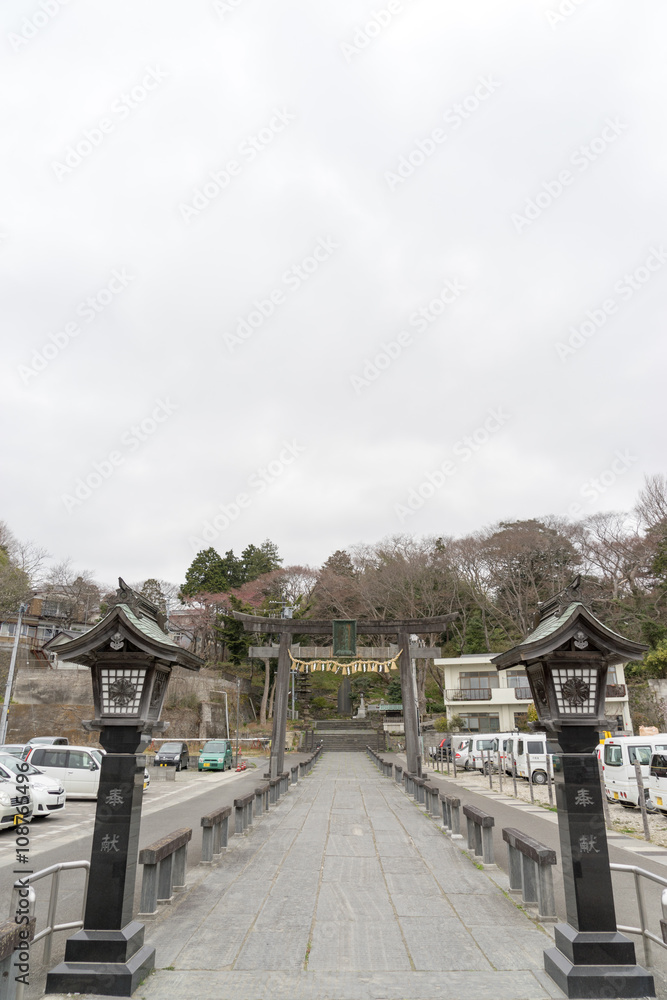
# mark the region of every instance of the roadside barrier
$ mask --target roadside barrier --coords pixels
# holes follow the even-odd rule
[[[553,865],[557,864],[556,852],[515,828],[502,828],[502,838],[508,845],[510,891],[521,891],[522,901],[526,904],[537,904],[538,918],[543,921],[552,921],[556,919],[556,911],[553,884]]]
[[[411,775],[414,800],[421,804],[425,804],[425,790],[426,780],[415,775]]]
[[[461,833],[460,815],[461,801],[459,797],[442,793],[440,793],[440,799],[442,807],[442,818],[445,829],[449,831],[452,839],[463,839]]]
[[[175,892],[185,888],[185,880],[187,845],[192,837],[192,828],[181,828],[164,837],[139,852],[139,864],[143,865],[143,875],[139,916],[146,917],[155,915],[158,911],[158,903],[170,902]]]
[[[299,768],[298,764],[291,767],[291,784],[294,785],[298,784],[299,774]]]
[[[245,796],[238,798],[234,800],[235,818],[235,835],[242,835],[248,827],[253,825],[253,806],[255,799],[255,793],[251,792]]]
[[[495,823],[494,817],[471,805],[465,804],[462,809],[467,821],[467,840],[468,848],[472,850],[476,857],[481,857],[485,866],[494,864],[493,841],[492,829]]]
[[[270,787],[268,782],[255,788],[255,815],[260,816],[265,812],[269,812],[269,791]]]
[[[397,784],[402,784],[403,778],[403,769],[401,765],[395,764],[394,769],[395,780]]]
[[[280,795],[281,778],[277,777],[269,780],[270,795],[269,796],[270,804],[276,804],[279,799]]]
[[[201,864],[209,865],[221,856],[223,849],[228,848],[229,824],[229,818],[231,814],[231,807],[227,806],[218,809],[202,817],[200,823],[202,830],[202,853]]]
[[[441,811],[438,788],[427,784],[425,785],[426,803],[427,809],[431,815],[440,819]]]

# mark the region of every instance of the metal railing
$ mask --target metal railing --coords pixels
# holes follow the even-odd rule
[[[640,927],[635,927],[618,924],[617,929],[622,933],[641,935],[646,966],[651,966],[651,954],[650,943],[654,942],[667,950],[667,943],[648,929],[648,924],[645,901],[641,879],[645,878],[662,886],[663,890],[661,898],[663,921],[667,921],[667,879],[639,867],[638,866],[610,863],[610,870],[633,874],[634,879]]]
[[[458,688],[454,689],[446,689],[445,694],[446,701],[468,701],[491,700],[491,688]]]
[[[26,886],[32,887],[34,883],[50,875],[53,875],[49,899],[47,919],[47,926],[35,934],[32,945],[45,938],[42,962],[46,967],[50,966],[54,932],[83,928],[83,909],[87,895],[90,861],[79,861],[58,863],[16,881],[13,886],[12,897],[9,916],[13,919],[17,911],[19,899],[18,892]],[[82,916],[81,920],[55,924],[61,871],[80,869],[85,870],[85,879],[82,896]],[[23,984],[18,982],[16,990],[16,1000],[23,1000]],[[35,900],[33,888],[33,895],[31,899],[31,915],[34,914]]]
[[[626,693],[626,684],[607,684],[606,689],[606,697],[612,698],[617,697],[625,697]]]
[[[532,695],[531,690],[529,686],[518,686],[514,688],[515,695],[515,699],[520,700],[527,700],[532,699]]]

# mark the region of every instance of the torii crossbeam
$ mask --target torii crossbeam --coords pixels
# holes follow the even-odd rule
[[[283,772],[289,683],[291,637],[297,633],[309,635],[333,635],[333,622],[324,620],[269,618],[232,611],[233,616],[242,623],[246,631],[264,634],[279,634],[280,638],[276,684],[270,765],[270,775],[273,779]],[[356,634],[377,635],[397,634],[400,653],[399,666],[402,692],[407,762],[409,772],[421,777],[421,754],[420,750],[417,699],[412,674],[410,652],[410,635],[442,632],[447,624],[457,617],[458,613],[427,618],[384,620],[360,620],[356,622]]]

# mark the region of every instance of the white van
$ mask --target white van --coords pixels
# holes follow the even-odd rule
[[[649,770],[647,804],[650,808],[654,808],[667,816],[667,752],[660,751],[652,753]]]
[[[484,734],[477,734],[471,737],[469,754],[467,768],[479,770],[484,772],[487,762],[487,755],[490,756],[490,762],[492,767],[494,766],[497,746],[497,733],[486,733]]]
[[[494,754],[496,767],[500,762],[500,767],[506,774],[511,774],[511,761],[512,739],[519,736],[518,730],[512,732],[496,733],[494,741]]]
[[[516,775],[528,780],[532,780],[532,784],[546,784],[548,780],[547,771],[547,742],[546,733],[522,733],[512,739],[516,764]],[[553,765],[550,760],[549,765],[553,777]],[[528,757],[530,757],[530,771],[528,763]]]
[[[655,752],[667,751],[667,733],[650,736],[605,738],[602,753],[603,771],[606,795],[612,801],[617,801],[626,808],[638,807],[638,791],[634,766],[635,760],[639,760],[646,795],[649,784],[649,768],[652,756]]]

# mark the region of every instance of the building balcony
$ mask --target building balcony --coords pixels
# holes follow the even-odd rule
[[[491,688],[455,688],[455,689],[445,689],[445,699],[448,701],[486,701],[491,700]]]
[[[516,700],[532,700],[532,695],[531,690],[529,686],[514,687],[514,695]]]
[[[626,695],[626,684],[607,684],[606,689],[606,698],[624,698]]]

